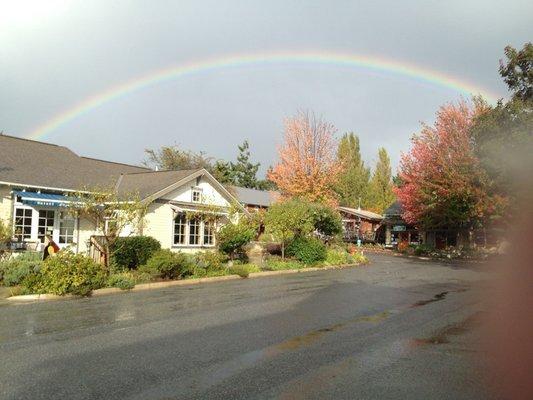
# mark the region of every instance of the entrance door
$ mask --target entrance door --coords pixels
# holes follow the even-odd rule
[[[46,234],[52,237],[54,229],[55,214],[55,210],[38,210],[38,229],[37,234],[38,240],[42,243],[44,243]]]

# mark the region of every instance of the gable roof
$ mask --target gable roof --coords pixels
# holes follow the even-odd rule
[[[128,194],[138,194],[142,200],[157,193],[161,192],[186,178],[191,177],[197,172],[202,171],[202,169],[195,169],[193,170],[180,170],[158,171],[152,171],[132,173],[122,175],[118,178],[116,189],[118,193],[123,195]]]
[[[275,191],[268,191],[246,188],[241,187],[237,186],[228,186],[229,191],[235,194],[235,196],[241,204],[252,206],[270,207],[272,203],[278,200],[279,196],[279,193]]]
[[[339,211],[347,213],[363,218],[371,220],[382,220],[383,216],[381,215],[367,210],[357,209],[346,207],[342,206],[338,207]]]
[[[63,146],[41,142],[0,134],[0,182],[23,186],[54,189],[67,191],[72,190],[79,190],[84,187],[91,186],[114,186],[117,180],[121,174],[151,171],[147,168],[78,156],[71,150]]]
[[[387,217],[395,216],[399,216],[402,214],[403,210],[400,202],[396,201],[388,207],[384,212],[384,216]]]

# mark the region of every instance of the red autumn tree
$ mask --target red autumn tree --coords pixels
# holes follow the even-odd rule
[[[341,169],[341,167],[336,158],[336,143],[334,139],[335,127],[314,115],[307,112],[299,112],[296,116],[285,119],[284,143],[278,148],[279,162],[268,173],[268,179],[275,183],[284,196],[302,198],[314,202],[336,203],[336,195],[333,188]]]
[[[411,150],[401,158],[399,173],[401,184],[394,190],[404,210],[403,218],[410,223],[415,223],[425,228],[456,228],[469,229],[489,215],[495,212],[495,207],[500,203],[498,199],[489,199],[486,175],[474,153],[473,142],[469,132],[474,117],[484,111],[483,104],[477,103],[472,107],[462,100],[457,105],[449,104],[444,106],[438,111],[436,121],[433,126],[423,125],[421,132],[413,137]]]

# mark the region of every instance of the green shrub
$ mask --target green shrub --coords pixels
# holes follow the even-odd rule
[[[164,279],[176,279],[193,273],[194,264],[189,256],[181,252],[174,252],[167,249],[156,251],[141,270],[141,272],[146,272]]]
[[[119,288],[123,290],[129,290],[134,288],[136,283],[135,279],[132,274],[123,272],[124,273],[119,273],[110,275],[107,280],[107,286],[112,287]]]
[[[105,273],[101,266],[96,263],[90,258],[80,254],[75,254],[69,251],[61,251],[57,255],[48,258],[44,261],[38,274],[27,277],[22,284],[28,289],[35,292],[44,293],[50,293],[59,295],[72,294],[85,296],[90,294],[92,290],[102,287],[105,283]]]
[[[322,235],[329,236],[334,236],[342,233],[342,219],[340,213],[335,209],[329,206],[322,204],[317,203],[313,203],[309,205],[315,230]]]
[[[434,247],[431,246],[426,244],[419,244],[421,245],[417,245],[414,249],[414,254],[418,256],[426,255],[429,254],[435,250]]]
[[[368,258],[365,256],[360,252],[356,252],[356,253],[350,255],[351,259],[350,263],[357,264],[364,264],[368,263]]]
[[[111,249],[112,258],[111,262],[115,264],[120,268],[137,269],[140,265],[144,265],[148,260],[156,251],[161,249],[161,245],[159,241],[149,236],[133,236],[131,237],[121,237],[116,240]]]
[[[220,270],[224,268],[224,264],[226,263],[228,259],[226,255],[219,252],[213,251],[206,251],[204,252],[199,252],[195,253],[193,257],[196,267],[204,269],[208,271]]]
[[[238,224],[229,223],[223,226],[217,234],[218,244],[219,250],[233,258],[237,255],[244,253],[244,246],[248,244],[256,235],[256,229],[249,221],[242,219]]]
[[[266,265],[263,269],[275,271],[279,270],[300,269],[306,267],[302,263],[296,260],[284,259],[274,256],[270,256],[266,261]]]
[[[150,273],[144,272],[141,271],[142,265],[133,275],[134,280],[135,284],[137,284],[148,283],[154,280],[158,275],[157,273],[154,277],[154,275]]]
[[[297,259],[305,264],[312,264],[326,259],[327,253],[326,247],[319,239],[304,237],[296,237],[291,241],[287,247],[286,254]]]
[[[21,284],[25,277],[31,274],[38,272],[42,264],[40,252],[24,252],[14,258],[0,263],[0,279],[5,286],[13,286]]]
[[[247,278],[251,272],[260,272],[260,268],[257,265],[253,264],[241,264],[239,265],[235,265],[229,268],[228,269],[229,274],[234,274],[238,275],[243,278]]]
[[[331,248],[327,250],[326,264],[333,265],[339,265],[348,264],[352,262],[352,258],[350,254],[346,250],[342,248]]]

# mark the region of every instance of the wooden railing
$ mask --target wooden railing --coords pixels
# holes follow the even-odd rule
[[[106,239],[104,236],[91,236],[90,239],[89,252],[89,256],[96,262],[100,264],[105,265],[106,257],[105,247]]]

